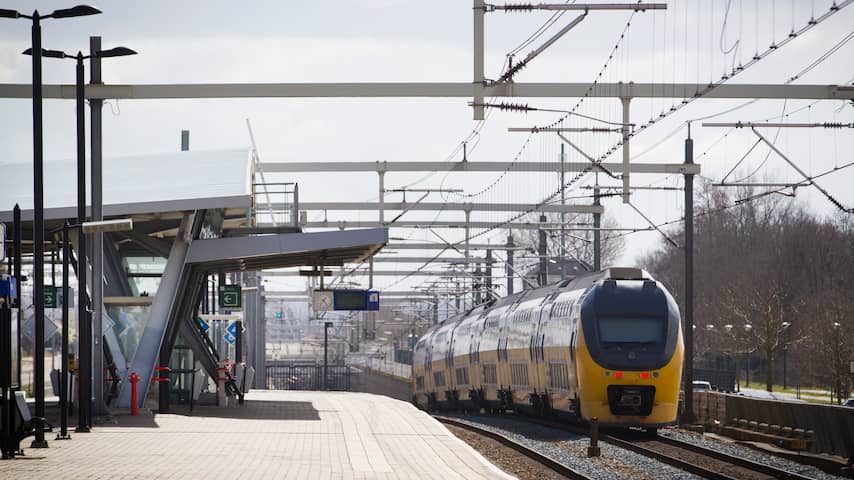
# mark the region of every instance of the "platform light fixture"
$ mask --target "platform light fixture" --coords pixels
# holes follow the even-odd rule
[[[58,50],[40,49],[41,56],[52,58],[68,58],[76,60],[76,79],[75,86],[76,108],[77,162],[77,225],[82,227],[77,233],[78,247],[78,281],[82,284],[86,284],[87,261],[86,254],[86,234],[101,232],[86,225],[85,146],[85,133],[84,60],[92,58],[106,58],[133,55],[138,53],[129,48],[121,46],[110,49],[99,51],[89,55],[84,55],[79,50],[75,56]],[[79,388],[81,397],[90,397],[91,381],[91,368],[87,359],[91,358],[91,320],[83,320],[81,326],[79,336],[85,339],[81,344],[81,380]],[[78,413],[78,432],[87,432],[91,422],[89,404],[82,401]],[[90,319],[85,289],[78,289],[78,319]],[[22,54],[33,55],[33,48],[28,48]],[[77,12],[97,10],[74,7]],[[119,230],[103,230],[106,231],[123,231],[132,230],[132,222],[130,227]],[[60,15],[71,16],[66,10]]]
[[[44,218],[43,151],[42,76],[41,19],[52,18],[57,19],[92,15],[101,13],[99,9],[86,5],[79,5],[66,9],[59,9],[43,16],[36,10],[29,16],[14,10],[4,9],[0,10],[0,18],[20,19],[24,18],[32,22],[31,33],[33,122],[33,182],[34,186],[33,205],[34,279],[34,294],[35,344],[34,353],[35,415],[37,419],[35,427],[35,438],[31,444],[31,448],[45,448],[49,446],[44,438],[44,431],[41,419],[45,417],[44,384],[44,326],[45,322],[44,301]]]

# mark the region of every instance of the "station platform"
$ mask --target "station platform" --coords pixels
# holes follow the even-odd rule
[[[44,450],[25,448],[25,456],[0,462],[0,478],[121,479],[125,478],[224,479],[512,479],[425,413],[406,402],[367,393],[259,390],[248,393],[244,406],[197,406],[192,413],[158,414],[140,412],[139,416],[117,415],[112,423],[99,425],[90,433],[81,434],[71,433],[72,440],[53,441],[54,434],[46,434],[50,447]]]

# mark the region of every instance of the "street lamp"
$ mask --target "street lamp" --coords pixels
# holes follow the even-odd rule
[[[842,391],[841,378],[842,362],[840,352],[841,347],[840,336],[841,324],[838,322],[833,322],[832,326],[835,332],[835,341],[834,364],[833,369],[834,375],[834,385],[831,389],[831,404],[833,397],[833,390],[836,390],[837,404],[841,404],[842,400]]]
[[[782,350],[783,358],[783,385],[784,391],[787,387],[787,355],[788,345],[784,343],[783,352]],[[781,333],[785,333],[792,323],[785,321],[781,323]]]
[[[71,439],[67,430],[68,410],[68,370],[69,316],[69,262],[70,252],[69,229],[79,229],[86,233],[97,233],[115,231],[129,231],[133,229],[133,223],[131,219],[122,219],[109,221],[91,222],[85,222],[71,225],[66,220],[61,228],[50,232],[54,234],[62,231],[62,333],[60,387],[60,431],[55,440]],[[78,416],[84,409],[84,405],[88,406],[88,399],[81,394],[78,409]],[[85,284],[78,283],[78,290],[85,290]],[[82,338],[78,330],[78,341],[82,344]],[[80,316],[77,323],[81,323]]]
[[[41,56],[62,59],[76,59],[76,81],[75,85],[76,99],[77,186],[77,223],[83,225],[86,219],[85,152],[85,110],[84,87],[84,69],[83,60],[93,58],[106,58],[133,55],[138,53],[126,47],[117,47],[84,56],[80,51],[75,55],[70,55],[62,51],[41,49]],[[80,383],[79,388],[80,398],[91,398],[91,383],[92,371],[91,364],[92,348],[91,311],[86,307],[89,303],[86,291],[87,279],[86,234],[91,233],[84,228],[79,229],[77,235],[78,244],[77,261],[78,283],[83,286],[78,293],[78,322],[81,327],[78,333],[83,340],[80,344]],[[78,425],[75,431],[88,432],[91,425],[90,407],[89,402],[80,402],[78,413]],[[23,54],[32,56],[34,49],[28,48]]]
[[[24,18],[32,21],[31,35],[32,41],[32,56],[33,144],[34,164],[33,168],[34,196],[33,203],[34,277],[35,351],[34,366],[35,400],[36,434],[30,448],[47,448],[48,444],[44,438],[42,419],[45,413],[44,396],[44,266],[44,247],[43,160],[42,111],[41,30],[40,19],[54,18],[58,19],[98,14],[102,11],[90,6],[80,5],[70,8],[56,10],[49,15],[41,16],[36,9],[32,15],[26,15],[14,10],[0,9],[0,18],[9,18],[13,19]]]
[[[749,389],[750,383],[750,374],[751,352],[751,345],[748,339],[746,346],[746,363],[745,367],[746,375],[746,385]],[[750,324],[746,324],[743,326],[746,335],[749,335],[752,331],[753,326]]]

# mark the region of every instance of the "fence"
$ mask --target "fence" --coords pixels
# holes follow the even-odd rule
[[[354,375],[353,369],[346,365],[329,365],[325,376],[323,365],[312,364],[308,365],[282,364],[267,365],[266,371],[267,375],[267,388],[281,390],[329,390],[346,391],[351,389],[351,380]],[[324,376],[326,377],[325,388],[324,387]]]

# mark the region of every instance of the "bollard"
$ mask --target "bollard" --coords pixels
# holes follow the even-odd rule
[[[132,372],[129,379],[131,386],[131,415],[135,416],[138,415],[139,402],[138,401],[138,389],[137,385],[139,381],[139,377],[136,372]]]
[[[217,389],[217,406],[223,407],[227,407],[227,389],[226,391],[227,371],[226,362],[218,362],[217,377],[216,381]]]
[[[587,457],[596,457],[600,456],[600,449],[598,446],[599,431],[598,424],[598,418],[592,417],[590,423],[590,445],[587,449]]]

